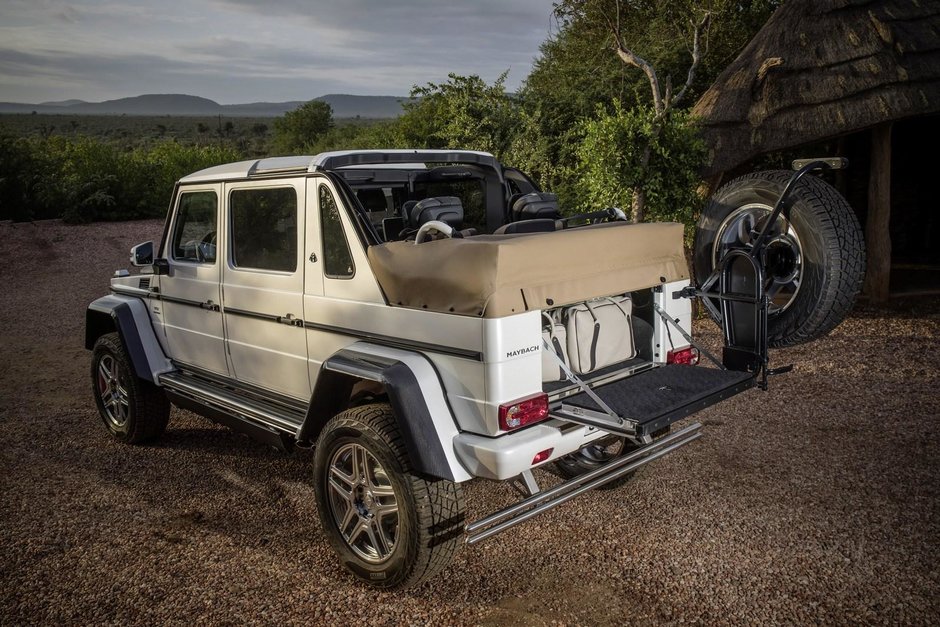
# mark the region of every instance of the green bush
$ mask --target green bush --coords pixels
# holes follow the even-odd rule
[[[82,223],[103,220],[125,220],[165,216],[174,181],[187,174],[208,167],[237,160],[241,156],[235,149],[222,146],[185,146],[171,140],[161,142],[149,147],[127,151],[114,144],[83,136],[72,138],[54,136],[45,138],[17,139],[0,136],[0,218],[19,221],[59,217],[70,223]]]
[[[332,110],[331,106],[324,101],[312,100],[274,120],[275,138],[275,145],[278,150],[287,154],[295,154],[303,150],[305,146],[315,142],[333,127]]]

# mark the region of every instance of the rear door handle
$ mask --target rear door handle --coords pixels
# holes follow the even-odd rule
[[[303,320],[296,318],[292,313],[288,313],[284,316],[280,316],[277,318],[277,322],[293,326],[302,327],[303,325]]]
[[[217,303],[216,305],[211,299],[199,304],[199,306],[204,309],[210,311],[220,311],[220,307]]]

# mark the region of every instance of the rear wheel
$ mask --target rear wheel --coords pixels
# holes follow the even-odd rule
[[[861,288],[865,266],[863,235],[855,214],[843,197],[832,187],[817,177],[803,177],[793,192],[795,201],[787,215],[780,215],[769,231],[765,288],[770,300],[768,327],[768,339],[771,346],[780,347],[803,343],[823,336],[840,323],[850,311]],[[696,279],[699,284],[706,279],[726,252],[733,249],[749,249],[769,219],[775,204],[792,174],[787,171],[766,171],[747,175],[733,180],[718,190],[703,212],[696,230],[693,261]]]
[[[459,545],[465,521],[465,508],[461,486],[449,480],[434,480],[419,475],[412,470],[390,406],[382,403],[352,408],[336,416],[326,425],[317,443],[314,461],[314,477],[319,517],[331,545],[347,569],[364,582],[383,588],[402,588],[418,584],[432,577],[449,564]]]
[[[132,444],[142,443],[158,438],[166,429],[169,417],[169,402],[161,389],[152,383],[138,378],[132,368],[118,333],[109,333],[100,337],[94,346],[91,370],[91,375],[96,405],[106,427],[113,437],[121,441]]]

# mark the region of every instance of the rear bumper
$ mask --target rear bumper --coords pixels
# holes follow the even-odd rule
[[[609,434],[595,428],[556,420],[550,420],[521,430],[496,437],[487,437],[464,432],[457,435],[453,442],[455,451],[460,462],[474,476],[498,480],[506,480],[514,478],[526,471],[578,450],[592,441]],[[551,454],[542,462],[533,466],[532,461],[535,455],[548,449],[553,449]]]

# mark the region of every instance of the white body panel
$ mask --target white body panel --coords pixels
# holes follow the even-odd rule
[[[654,293],[654,302],[660,306],[672,320],[676,321],[681,328],[690,335],[692,331],[691,320],[691,300],[686,298],[674,298],[673,294],[690,285],[688,281],[679,281],[664,284],[661,291]],[[669,328],[657,313],[654,317],[654,332],[653,361],[660,363],[665,363],[669,350],[690,346],[688,342],[673,328]]]

